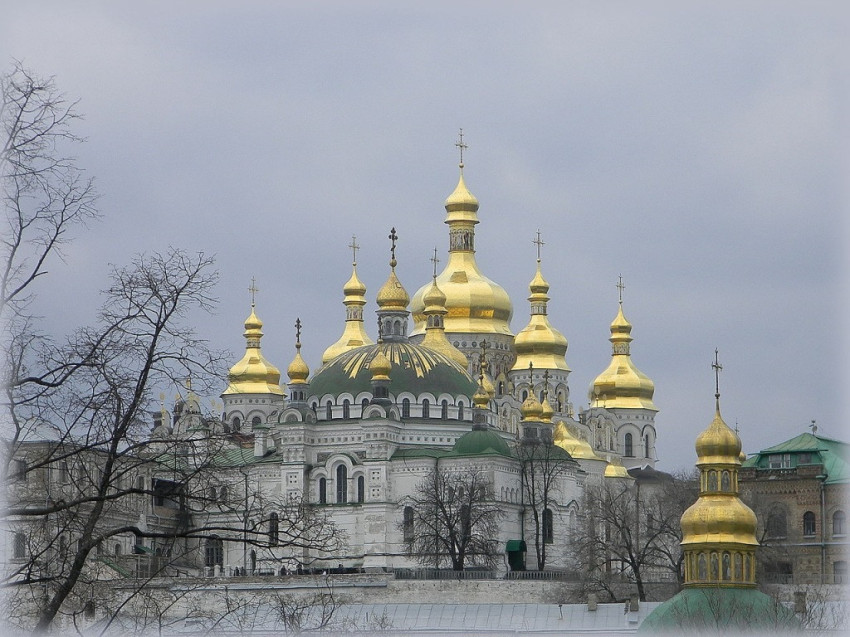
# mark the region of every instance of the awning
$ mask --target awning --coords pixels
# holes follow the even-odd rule
[[[524,540],[515,540],[508,540],[506,544],[506,552],[516,552],[518,551],[523,552],[527,551],[527,547]]]

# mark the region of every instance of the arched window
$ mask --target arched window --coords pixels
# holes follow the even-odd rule
[[[228,495],[227,488],[226,486],[222,486],[220,491],[220,495],[219,498],[221,502],[226,502],[227,500]]]
[[[577,531],[577,515],[575,510],[571,510],[569,514],[569,530],[571,538],[574,538]]]
[[[270,514],[269,527],[269,546],[277,546],[279,542],[279,518],[278,513],[274,512]]]
[[[700,553],[698,560],[698,580],[704,581],[708,579],[706,560],[706,556],[704,553]]]
[[[360,475],[357,479],[357,502],[362,504],[365,500],[365,480],[364,476]]]
[[[646,458],[650,458],[650,447],[649,436],[648,434],[644,436],[644,457]]]
[[[347,480],[347,468],[344,464],[337,465],[336,474],[336,503],[347,503],[347,487],[348,489]]]
[[[319,495],[319,504],[327,504],[327,485],[326,478],[322,477],[318,481]]]
[[[256,572],[256,552],[255,550],[251,550],[250,555],[250,573],[253,574]]]
[[[402,400],[402,418],[410,418],[410,401],[407,397]]]
[[[411,542],[414,537],[414,509],[410,506],[405,506],[403,512],[403,538],[405,542]]]
[[[367,398],[363,398],[361,402],[361,414],[362,416],[362,411],[366,409],[369,404],[369,399]]]
[[[521,402],[525,402],[525,401],[528,397],[528,392],[527,390],[523,390],[521,396]]]
[[[326,419],[331,421],[332,417],[332,402],[329,400],[326,404]]]
[[[729,492],[731,490],[730,481],[730,474],[728,470],[724,470],[721,475],[721,491],[725,492]]]
[[[461,402],[458,402],[458,420],[463,420],[464,418],[464,404],[461,400]]]
[[[742,581],[743,577],[742,564],[742,557],[740,553],[735,553],[734,559],[735,577],[735,581]]]
[[[843,510],[837,510],[833,515],[833,529],[832,531],[833,535],[845,535],[845,514]]]
[[[114,543],[114,555],[118,556],[122,554],[122,547],[120,543],[116,543],[115,545]]]
[[[625,448],[624,455],[627,457],[634,457],[633,448],[633,437],[631,433],[626,433],[624,438]]]
[[[343,419],[349,419],[350,417],[350,401],[346,398],[343,402]]]
[[[847,562],[843,560],[838,560],[833,563],[834,584],[842,584],[847,582]]]
[[[214,536],[207,539],[205,545],[205,566],[210,567],[217,565],[221,566],[223,563],[223,541],[219,538]]]
[[[803,536],[811,536],[815,535],[816,531],[816,519],[815,514],[811,511],[806,511],[803,516]]]
[[[255,427],[261,424],[261,418],[258,416],[254,416],[252,419],[252,427]]]
[[[768,516],[766,527],[767,536],[773,538],[779,538],[786,537],[787,533],[787,522],[785,512],[781,510],[773,510]]]
[[[241,426],[241,421],[239,417],[233,417],[232,422],[231,420],[232,425],[232,429],[234,432],[238,432],[240,430]]]
[[[553,543],[554,539],[553,516],[552,509],[546,508],[543,513],[543,527],[542,531],[544,543],[549,544]]]
[[[441,404],[441,419],[443,420],[447,420],[448,418],[448,404],[447,400],[443,400]]]
[[[730,554],[724,551],[722,559],[722,580],[727,581],[731,579],[731,561]]]
[[[708,475],[708,491],[717,491],[718,486],[717,471],[711,470]]]
[[[422,418],[426,418],[430,417],[430,409],[429,400],[426,398],[422,400]]]

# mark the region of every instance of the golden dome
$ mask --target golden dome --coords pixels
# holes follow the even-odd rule
[[[567,339],[549,323],[547,311],[549,284],[542,276],[540,260],[538,258],[536,274],[529,286],[531,293],[528,299],[531,305],[531,313],[528,325],[517,334],[514,342],[517,356],[512,370],[525,370],[531,362],[537,369],[557,369],[570,372],[565,359],[568,343]]]
[[[594,453],[592,448],[588,442],[578,436],[573,434],[564,422],[557,422],[553,429],[553,443],[568,452],[570,456],[576,459],[581,459],[602,460]]]
[[[266,394],[283,395],[280,385],[280,371],[263,356],[260,349],[260,342],[263,335],[262,329],[263,323],[256,315],[253,303],[251,312],[244,324],[245,330],[243,334],[246,340],[246,352],[240,361],[230,368],[228,386],[222,395],[241,394]]]
[[[341,354],[361,346],[374,344],[365,329],[363,318],[363,308],[366,303],[365,293],[367,288],[359,279],[356,272],[356,263],[354,261],[352,275],[343,288],[345,294],[343,303],[346,308],[346,321],[342,336],[324,351],[322,358],[322,364],[326,364]]]
[[[756,514],[736,496],[732,497],[728,494],[701,494],[697,501],[685,511],[681,519],[682,545],[709,543],[714,544],[732,543],[757,546],[758,542],[755,535],[757,524]]]
[[[485,410],[489,408],[489,404],[490,396],[484,387],[483,382],[483,375],[479,375],[479,384],[472,398],[472,400],[474,407]]]
[[[447,214],[445,221],[449,226],[450,249],[448,261],[443,271],[437,277],[438,286],[446,297],[445,306],[448,311],[444,323],[445,331],[450,334],[467,333],[499,334],[513,336],[509,325],[512,314],[512,305],[506,290],[481,273],[475,260],[474,237],[474,227],[479,221],[477,215],[478,201],[469,191],[465,184],[461,165],[459,183],[445,203]],[[430,284],[426,284],[417,291],[411,302],[414,324],[411,335],[421,335],[426,331],[425,294],[430,290]]]
[[[604,477],[607,478],[632,479],[628,472],[618,457],[614,456],[609,459],[604,473]]]
[[[451,343],[445,335],[444,324],[444,317],[447,312],[445,305],[446,298],[437,285],[435,277],[429,290],[425,296],[425,312],[427,323],[425,335],[420,346],[438,351],[464,368],[468,368],[468,360],[464,354]]]
[[[372,359],[370,363],[369,368],[372,374],[372,380],[390,380],[389,375],[391,368],[391,363],[382,350],[379,350]]]
[[[740,457],[742,446],[738,436],[722,419],[718,405],[716,409],[715,416],[711,423],[696,439],[695,447],[698,458],[697,466],[712,464],[725,464],[740,465]]]
[[[554,410],[549,400],[547,395],[544,395],[544,399],[541,403],[542,408],[541,415],[541,421],[545,423],[551,423],[554,415]]]
[[[383,310],[406,310],[411,299],[396,275],[395,270],[395,260],[393,260],[391,273],[388,279],[378,292],[376,299],[379,308]]]
[[[533,392],[530,392],[528,396],[521,406],[520,409],[522,421],[540,421],[543,411],[543,405],[538,401]]]
[[[630,357],[629,343],[633,340],[630,334],[632,326],[624,317],[621,303],[617,316],[611,324],[611,335],[609,339],[612,344],[612,359],[607,369],[594,380],[589,392],[589,398],[592,406],[600,406],[608,408],[641,408],[657,411],[653,401],[654,383],[635,366]]]
[[[309,368],[301,355],[301,351],[300,333],[301,323],[299,318],[296,322],[297,333],[296,334],[296,354],[293,360],[288,367],[287,373],[290,380],[290,384],[305,384],[309,375]]]

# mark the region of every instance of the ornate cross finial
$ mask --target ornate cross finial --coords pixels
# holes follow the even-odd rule
[[[437,265],[439,262],[438,256],[437,258],[438,250],[436,246],[434,249],[434,256],[430,259],[433,265],[433,275],[436,280],[437,272]]]
[[[296,335],[296,347],[300,349],[300,342],[301,330],[302,324],[299,317],[295,321]]]
[[[460,161],[459,165],[462,169],[464,165],[463,156],[464,149],[468,149],[468,145],[463,142],[463,130],[461,127],[459,130],[459,140],[454,145],[459,148],[460,154]]]
[[[544,369],[544,389],[543,389],[545,398],[546,397],[548,397],[549,377],[549,372],[547,368],[545,371]]]
[[[251,294],[251,302],[253,308],[255,305],[255,295],[259,290],[255,284],[255,279],[256,278],[252,277],[251,286],[247,289]]]
[[[391,241],[391,264],[394,268],[396,260],[395,255],[396,243],[398,236],[394,227],[393,227],[388,237]]]
[[[812,434],[816,434],[818,428],[816,424],[816,420],[812,418],[811,422],[810,427],[812,431]]]
[[[621,273],[618,277],[618,282],[616,286],[618,288],[619,298],[619,302],[622,306],[623,298],[623,290],[625,289],[625,285],[623,283],[623,279]]]
[[[718,401],[720,396],[719,387],[719,375],[723,368],[719,362],[718,355],[719,354],[717,349],[715,349],[715,359],[711,366],[715,371],[716,391],[715,396]]]
[[[531,241],[537,246],[537,261],[540,262],[541,260],[541,250],[543,245],[545,245],[541,238],[541,231],[538,229],[536,233],[536,238]]]
[[[382,343],[383,341],[383,324],[380,316],[377,320],[378,324],[378,343]]]
[[[356,265],[356,259],[357,251],[360,247],[356,242],[356,235],[352,235],[352,242],[347,246],[352,249],[353,255],[353,265],[357,266]]]

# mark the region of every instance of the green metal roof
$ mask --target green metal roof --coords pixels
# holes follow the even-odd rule
[[[441,449],[422,447],[417,447],[413,448],[405,448],[397,449],[392,455],[391,460],[423,458],[423,457],[434,458],[441,458],[449,455],[452,453],[447,449]]]
[[[688,587],[653,610],[641,624],[638,633],[680,634],[696,630],[698,634],[723,634],[730,630],[732,634],[755,631],[761,633],[772,629],[782,633],[792,629],[800,630],[800,625],[793,612],[774,599],[754,588],[708,587]]]
[[[364,346],[346,352],[335,358],[319,369],[311,379],[309,392],[311,397],[349,393],[357,397],[358,392],[372,392],[370,363],[379,350],[391,361],[389,392],[396,396],[405,390],[417,395],[428,391],[436,396],[445,392],[455,397],[460,395],[471,397],[477,389],[477,384],[461,366],[436,351],[409,343],[403,342]]]
[[[485,455],[501,455],[507,457],[515,457],[505,440],[493,430],[472,430],[457,439],[452,450],[452,454],[458,456]]]
[[[823,464],[824,471],[827,476],[826,483],[840,483],[850,481],[850,444],[810,433],[803,433],[791,439],[765,449],[747,459],[742,466],[763,469],[769,469],[769,456],[781,454],[791,454],[791,467],[796,467],[801,464],[799,454],[808,453],[812,454],[811,461],[805,464]]]

